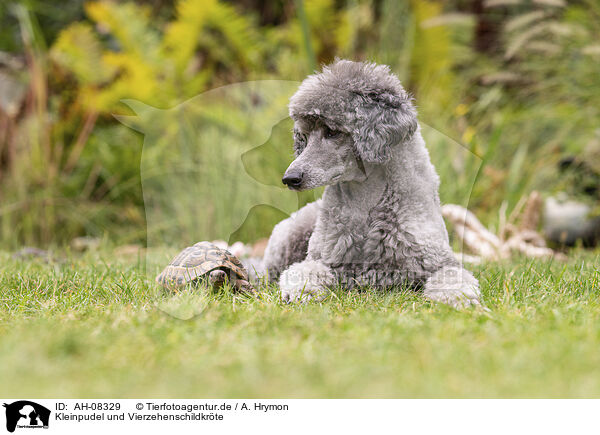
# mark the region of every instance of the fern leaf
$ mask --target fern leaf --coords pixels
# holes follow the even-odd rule
[[[546,11],[539,10],[523,14],[522,14],[510,19],[505,25],[504,29],[508,32],[512,32],[532,24],[537,21],[544,19],[547,15]]]
[[[102,46],[90,26],[84,23],[74,23],[62,31],[53,45],[50,52],[51,59],[74,74],[78,81],[82,84],[98,84],[109,79],[113,71],[104,64],[102,60]]]

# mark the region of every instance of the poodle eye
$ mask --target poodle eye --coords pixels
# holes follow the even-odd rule
[[[306,146],[307,140],[306,135],[301,133],[297,130],[294,130],[294,148],[297,154],[299,154],[303,151]]]
[[[333,139],[339,137],[341,134],[341,132],[336,130],[333,130],[328,127],[325,127],[324,137],[327,139]]]

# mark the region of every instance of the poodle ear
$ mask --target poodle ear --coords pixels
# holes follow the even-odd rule
[[[353,135],[358,154],[365,162],[376,163],[384,163],[390,158],[392,147],[410,138],[417,129],[417,119],[416,112],[411,102],[410,97],[406,94],[399,96],[388,93],[378,93],[368,95],[368,103],[359,115],[360,125]]]

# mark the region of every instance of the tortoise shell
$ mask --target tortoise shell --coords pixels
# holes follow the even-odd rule
[[[248,280],[248,275],[238,258],[226,250],[221,249],[215,245],[209,242],[203,241],[186,248],[175,257],[157,277],[156,281],[164,286],[171,287],[175,286],[178,287],[201,277],[216,269],[220,269],[227,272],[230,278],[236,279]]]

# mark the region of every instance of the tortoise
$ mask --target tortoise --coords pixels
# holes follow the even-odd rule
[[[247,272],[239,259],[228,251],[220,248],[209,242],[203,241],[186,248],[176,256],[156,278],[157,282],[167,288],[178,288],[198,279],[207,279],[210,285],[216,288],[221,288],[228,280],[236,290],[248,293],[256,293],[255,289],[249,282]]]

